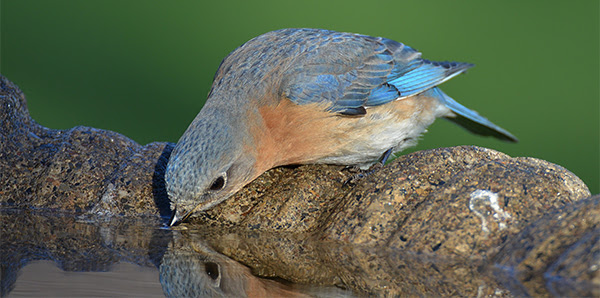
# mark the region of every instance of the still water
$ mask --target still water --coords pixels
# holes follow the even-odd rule
[[[155,218],[133,219],[119,218],[93,219],[65,214],[46,214],[4,210],[0,214],[2,221],[2,243],[1,247],[2,275],[2,296],[14,297],[51,296],[57,297],[93,296],[196,297],[227,296],[231,297],[302,296],[354,296],[353,292],[336,286],[334,279],[319,277],[325,284],[313,284],[293,283],[277,276],[277,271],[282,269],[282,264],[253,264],[256,271],[214,250],[208,242],[216,240],[222,243],[221,248],[227,247],[240,251],[244,249],[240,238],[227,232],[219,235],[213,232],[182,228],[175,230],[165,227],[162,220]],[[297,279],[311,279],[290,271]],[[254,276],[261,273],[263,277]]]
[[[330,242],[305,235],[217,230],[207,227],[170,229],[163,224],[167,219],[151,218],[94,218],[64,214],[7,210],[0,210],[2,241],[0,248],[2,272],[1,295],[11,297],[79,297],[83,296],[176,297],[272,297],[280,296],[339,297],[372,296],[411,296],[415,295],[438,296],[514,296],[566,294],[578,291],[547,291],[557,286],[533,276],[524,286],[510,275],[510,270],[498,270],[497,266],[460,259],[395,250],[385,247],[359,246]]]
[[[37,296],[56,297],[122,296],[164,297],[159,278],[158,270],[154,267],[143,267],[129,263],[117,263],[107,271],[94,272],[66,271],[60,270],[52,260],[40,260],[31,262],[21,269],[13,288],[10,292],[10,297],[33,297]]]

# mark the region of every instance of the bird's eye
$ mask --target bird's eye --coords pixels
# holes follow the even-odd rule
[[[220,190],[224,188],[226,182],[225,177],[224,175],[217,177],[213,182],[209,188],[212,191],[216,191]]]
[[[206,273],[211,279],[216,280],[219,276],[219,265],[215,263],[211,262],[208,262],[204,264]]]

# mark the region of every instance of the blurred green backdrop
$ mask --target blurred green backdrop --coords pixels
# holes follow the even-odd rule
[[[62,129],[78,125],[91,126],[120,132],[143,144],[153,141],[176,141],[200,109],[209,89],[213,75],[224,56],[247,40],[268,31],[288,27],[315,27],[386,37],[400,41],[420,50],[427,59],[466,61],[478,65],[473,70],[444,84],[444,90],[460,102],[484,115],[520,138],[521,143],[511,144],[472,135],[446,121],[436,121],[415,150],[469,144],[493,148],[514,156],[532,156],[562,165],[581,177],[595,194],[600,190],[599,1],[398,1],[249,1],[51,0],[1,0],[1,34],[0,71],[25,91],[32,117],[45,126]]]

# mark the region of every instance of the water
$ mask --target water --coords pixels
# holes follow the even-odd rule
[[[50,296],[73,297],[77,296],[210,297],[241,297],[303,296],[330,297],[423,295],[428,296],[522,296],[578,293],[579,287],[566,292],[547,290],[547,281],[541,276],[533,276],[522,284],[514,275],[511,269],[486,264],[484,260],[468,260],[395,250],[387,247],[357,246],[327,241],[304,234],[298,235],[292,234],[230,231],[203,227],[192,229],[183,225],[175,229],[165,227],[163,218],[92,218],[59,213],[1,210],[0,217],[2,224],[2,241],[0,249],[2,270],[1,295],[12,297]],[[559,281],[550,288],[562,285]]]
[[[31,262],[22,268],[11,292],[9,297],[31,297],[35,296],[58,297],[123,296],[164,297],[157,269],[152,267],[141,267],[134,264],[122,262],[111,267],[109,271],[92,272],[64,271],[57,267],[53,261],[45,260]]]
[[[163,222],[156,218],[129,219],[117,218],[95,219],[65,214],[36,213],[4,210],[0,215],[2,219],[2,243],[1,250],[2,277],[1,290],[2,296],[17,297],[46,296],[132,296],[155,297],[170,296],[174,297],[191,296],[287,296],[304,295],[347,296],[353,293],[334,286],[292,284],[288,281],[272,276],[264,278],[254,276],[249,268],[214,250],[204,238],[215,239],[215,235],[187,229],[172,230],[165,227]]]

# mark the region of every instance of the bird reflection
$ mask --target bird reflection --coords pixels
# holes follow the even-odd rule
[[[253,276],[248,268],[237,262],[213,250],[198,236],[183,231],[179,233],[175,233],[173,239],[164,255],[159,267],[160,281],[165,295],[169,297],[309,297],[304,294],[296,291],[290,287],[278,282]]]

